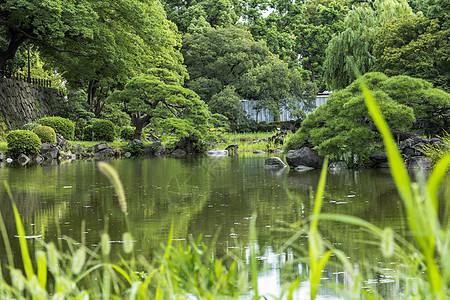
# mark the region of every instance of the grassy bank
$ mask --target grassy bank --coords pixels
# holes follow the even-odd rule
[[[276,149],[281,150],[283,149],[283,144],[275,143],[269,139],[277,135],[277,131],[272,132],[246,133],[228,133],[222,136],[220,141],[217,145],[217,149],[224,149],[230,145],[238,145],[238,152],[252,152],[257,150],[266,151],[272,151]],[[283,139],[284,143],[289,137],[290,135],[289,131]]]

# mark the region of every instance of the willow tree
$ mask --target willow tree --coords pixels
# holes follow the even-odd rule
[[[358,72],[363,74],[369,71],[375,63],[376,59],[373,53],[373,46],[376,40],[377,34],[384,24],[392,19],[413,14],[406,0],[375,0],[371,6],[365,5],[352,9],[344,20],[344,26],[345,30],[332,38],[328,44],[326,51],[326,56],[324,64],[325,74],[328,88],[334,90],[344,88],[355,80]]]

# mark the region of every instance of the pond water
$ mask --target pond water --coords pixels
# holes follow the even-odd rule
[[[114,160],[110,163],[116,168],[123,182],[128,203],[129,217],[137,251],[150,258],[162,243],[167,243],[170,227],[174,223],[174,240],[182,242],[202,235],[206,244],[217,237],[215,255],[220,257],[230,251],[238,251],[248,259],[249,225],[253,213],[257,214],[256,222],[258,239],[260,276],[259,281],[260,295],[280,295],[282,283],[291,282],[298,274],[307,279],[308,269],[306,264],[299,262],[292,265],[285,263],[301,256],[298,252],[284,246],[287,240],[294,234],[293,230],[283,230],[298,222],[304,222],[312,210],[314,193],[319,179],[319,170],[300,172],[286,169],[276,170],[264,168],[265,155],[242,154],[229,157],[194,156],[185,159],[163,158]],[[0,169],[0,180],[9,182],[28,235],[46,241],[56,241],[58,236],[66,235],[78,241],[84,236],[87,244],[94,246],[99,242],[101,233],[107,228],[115,247],[119,247],[126,224],[112,186],[98,170],[94,161],[73,161],[51,166]],[[347,170],[328,174],[322,212],[343,213],[359,217],[383,228],[388,226],[399,232],[406,232],[403,208],[388,169],[374,170]],[[321,221],[318,226],[322,236],[345,252],[351,261],[363,259],[388,270],[397,262],[383,261],[378,246],[362,246],[356,241],[368,238],[368,233],[346,224]],[[333,266],[325,268],[322,282],[334,285],[346,284],[348,274]],[[14,232],[15,228],[11,206],[2,184],[0,208],[9,232]],[[396,288],[388,276],[378,274],[371,283],[383,285],[387,291]],[[298,299],[308,299],[308,282],[304,279],[297,294]],[[324,288],[319,291],[319,298],[336,298],[331,289]],[[307,237],[301,237],[294,242],[296,246],[307,249]],[[0,250],[2,264],[6,261],[3,246]],[[38,247],[38,243],[33,239],[29,239],[31,247]],[[17,238],[12,238],[13,247],[18,247]]]

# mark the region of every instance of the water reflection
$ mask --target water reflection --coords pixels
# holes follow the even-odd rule
[[[304,235],[294,240],[291,248],[286,248],[285,243],[293,234],[293,230],[280,230],[306,221],[313,206],[313,197],[320,174],[317,170],[305,172],[292,171],[287,168],[278,170],[263,168],[265,157],[253,155],[236,155],[229,157],[192,157],[185,159],[138,159],[116,160],[111,162],[121,176],[127,197],[132,231],[137,251],[150,259],[161,243],[166,243],[171,225],[174,224],[174,243],[185,242],[189,237],[203,235],[205,242],[218,238],[214,255],[221,257],[231,251],[248,258],[248,230],[252,213],[257,212],[257,230],[260,253],[259,266],[261,270],[259,281],[262,294],[280,295],[282,286],[291,283],[299,276],[303,279],[308,278],[308,269],[302,258],[308,248],[308,240]],[[46,241],[55,241],[62,234],[79,241],[84,236],[87,244],[94,246],[98,243],[102,232],[108,230],[112,241],[119,242],[126,227],[125,219],[119,208],[113,187],[97,169],[94,161],[65,163],[55,166],[41,166],[30,168],[0,168],[0,180],[9,181],[23,220],[27,234],[39,236]],[[405,233],[404,212],[388,170],[347,170],[328,173],[323,212],[349,214],[366,220],[382,228],[390,226],[398,233]],[[368,233],[348,224],[332,222],[319,222],[319,229],[323,237],[345,253],[351,261],[364,260],[387,270],[397,263],[384,260],[377,246],[369,245],[362,246],[358,241],[370,239]],[[333,286],[346,284],[352,279],[331,263],[325,271],[323,281]],[[11,206],[3,187],[0,208],[9,233],[15,231]],[[371,283],[384,284],[386,291],[395,287],[389,284],[389,279],[375,273]],[[302,280],[296,299],[303,299],[303,294],[309,288],[306,280]],[[337,296],[325,287],[318,295],[324,299]],[[18,241],[10,234],[12,244],[18,254]],[[2,246],[0,252],[2,264],[7,260]],[[120,249],[120,243],[113,243],[113,249]]]

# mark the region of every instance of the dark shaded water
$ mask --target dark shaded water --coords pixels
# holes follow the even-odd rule
[[[293,233],[279,231],[297,222],[304,222],[312,210],[313,203],[311,195],[315,191],[320,171],[303,172],[267,169],[263,167],[266,156],[240,155],[231,157],[193,157],[185,159],[164,158],[116,160],[110,162],[118,171],[125,187],[132,230],[137,251],[149,258],[161,243],[167,243],[170,226],[174,223],[174,239],[179,242],[202,234],[206,243],[217,236],[216,255],[221,256],[229,251],[240,251],[244,257],[248,256],[248,232],[252,212],[257,214],[257,229],[261,271],[260,280],[261,293],[279,295],[279,289],[283,282],[289,282],[296,273],[307,279],[307,267],[301,263],[288,267],[285,262],[299,256],[296,251],[284,249],[283,245]],[[126,224],[111,185],[99,171],[93,161],[81,162],[77,161],[56,166],[0,169],[0,180],[9,182],[23,220],[27,234],[46,241],[56,241],[59,229],[62,234],[79,241],[83,233],[87,244],[95,246],[99,242],[101,233],[107,228],[115,247],[119,247]],[[328,172],[323,212],[344,213],[362,218],[380,227],[390,226],[397,232],[406,231],[403,210],[388,170],[350,170],[336,173]],[[351,260],[365,259],[378,265],[382,260],[378,247],[361,246],[355,241],[367,238],[367,233],[349,225],[321,221],[319,228],[322,235],[345,252]],[[2,185],[0,208],[10,235],[15,231],[11,206]],[[345,283],[347,274],[329,267],[324,274],[324,281],[331,283]],[[296,240],[296,245],[307,248],[307,238]],[[0,251],[2,264],[5,260],[3,247]],[[375,278],[376,282],[391,281],[385,278]],[[13,246],[18,247],[17,238],[12,238]],[[30,245],[38,247],[36,242],[30,239]],[[300,290],[308,288],[306,281]],[[327,291],[323,290],[321,296],[326,297]],[[385,262],[387,267],[394,262]]]

